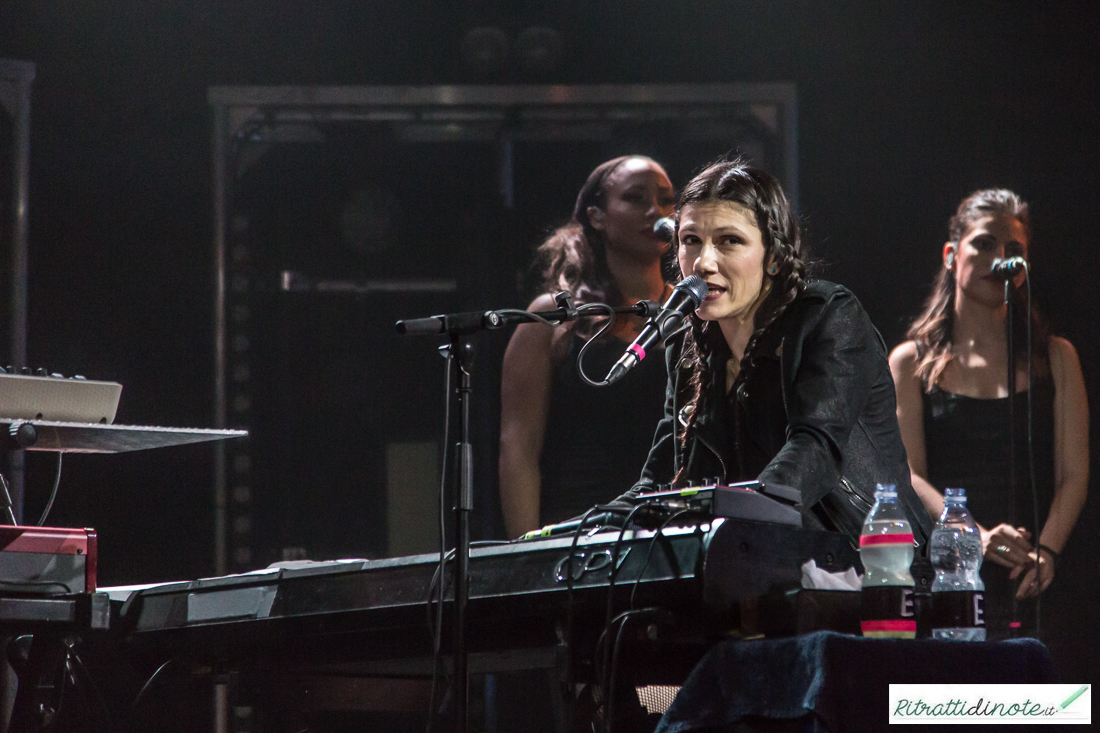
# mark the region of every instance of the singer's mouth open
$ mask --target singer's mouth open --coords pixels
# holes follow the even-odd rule
[[[708,290],[705,300],[709,300],[717,297],[727,290],[725,287],[719,286],[707,282]]]

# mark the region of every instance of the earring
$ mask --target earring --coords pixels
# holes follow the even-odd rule
[[[954,248],[951,248],[948,252],[945,262],[945,267],[950,270],[953,266],[956,252]]]
[[[777,267],[773,265],[768,269],[768,273],[773,276],[777,274]]]

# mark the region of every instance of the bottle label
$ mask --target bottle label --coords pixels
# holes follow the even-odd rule
[[[904,544],[913,545],[914,537],[913,533],[899,533],[895,534],[871,535],[861,535],[860,540],[860,547],[889,544]]]
[[[916,628],[914,590],[913,586],[874,586],[863,588],[861,592],[861,628],[863,636],[874,638],[915,638]]]
[[[985,628],[984,607],[984,593],[980,591],[951,591],[933,592],[932,597],[932,629],[979,627]]]

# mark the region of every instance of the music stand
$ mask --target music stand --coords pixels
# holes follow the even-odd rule
[[[9,418],[0,418],[0,425],[8,425],[8,434],[18,447],[26,450],[83,453],[118,453],[248,436],[247,430],[228,429],[173,428],[167,427],[121,425],[97,423],[79,423]]]
[[[65,453],[118,453],[248,436],[246,430],[178,428],[50,421],[19,418],[0,418],[0,425],[7,425],[8,443],[16,449]],[[13,503],[5,480],[0,475],[0,507],[13,526],[18,523],[12,508]]]
[[[30,609],[21,614],[6,613],[5,620],[15,629],[34,628],[17,692],[11,703],[11,729],[26,730],[46,729],[59,704],[60,690],[64,683],[65,647],[64,638],[74,630],[106,629],[109,625],[109,602],[105,593],[78,593],[58,597],[21,599],[22,607]],[[27,450],[66,453],[119,453],[247,436],[246,430],[203,429],[64,422],[15,418],[0,418],[0,425],[7,426],[8,439],[16,447]],[[7,500],[7,508],[10,513],[11,501],[5,486],[0,501]],[[53,623],[47,623],[45,618],[51,614],[59,618]]]

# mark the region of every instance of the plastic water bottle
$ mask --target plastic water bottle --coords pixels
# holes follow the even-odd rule
[[[984,641],[986,637],[984,614],[984,585],[979,574],[982,558],[982,547],[980,531],[966,507],[966,494],[964,489],[945,489],[945,506],[931,536],[931,559],[936,575],[932,588],[932,603],[933,613],[932,636],[936,639],[968,641]]]
[[[915,638],[916,622],[913,596],[914,580],[910,570],[914,555],[913,532],[904,512],[898,502],[896,487],[892,485],[878,484],[875,493],[875,502],[864,523],[860,540],[860,556],[864,568],[861,597],[861,628],[864,636],[882,638]]]

